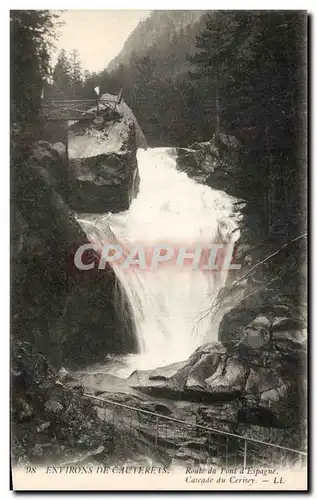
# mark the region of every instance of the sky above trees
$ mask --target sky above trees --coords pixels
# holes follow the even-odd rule
[[[120,51],[125,41],[129,35],[135,28],[139,22],[150,14],[150,11],[134,10],[67,10],[61,14],[61,19],[64,23],[60,30],[60,37],[56,44],[56,49],[54,53],[53,60],[54,65],[61,49],[71,52],[74,48],[78,50],[83,68],[90,71],[99,71],[104,69],[108,64]]]

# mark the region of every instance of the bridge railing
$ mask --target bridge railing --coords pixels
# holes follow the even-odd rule
[[[118,98],[114,97],[113,99],[109,98],[105,99],[96,99],[64,100],[54,100],[43,102],[41,106],[40,113],[41,118],[52,121],[69,120],[94,119],[100,110],[108,110],[114,112],[116,111],[118,103]]]
[[[306,465],[307,456],[306,452],[285,447],[275,444],[224,431],[198,424],[194,421],[187,421],[102,398],[84,393],[84,397],[93,401],[102,413],[101,417],[107,422],[111,423],[118,429],[133,435],[139,439],[144,438],[144,442],[151,443],[154,449],[166,452],[170,457],[180,461],[191,461],[198,464],[215,465],[229,467],[239,466],[244,467],[280,468],[285,467],[301,467]]]

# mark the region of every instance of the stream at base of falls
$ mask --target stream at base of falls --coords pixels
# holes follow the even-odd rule
[[[161,242],[174,248],[186,245],[190,248],[196,245],[233,244],[239,237],[237,226],[237,216],[234,209],[234,199],[225,193],[200,184],[189,178],[187,174],[176,169],[176,151],[172,148],[150,148],[146,150],[139,149],[137,156],[140,179],[138,196],[132,200],[129,210],[116,214],[78,214],[78,220],[88,236],[94,241],[104,244],[109,243],[109,233],[125,248],[137,245],[150,249]],[[125,269],[113,262],[113,268],[130,308],[134,321],[138,349],[138,353],[125,356],[109,357],[103,366],[91,367],[91,373],[96,370],[122,377],[128,376],[136,369],[151,369],[187,359],[198,346],[217,339],[219,324],[225,311],[220,308],[212,319],[208,313],[209,308],[216,300],[219,292],[224,285],[229,271],[224,269],[219,272],[169,264],[153,269],[140,269],[136,264]]]

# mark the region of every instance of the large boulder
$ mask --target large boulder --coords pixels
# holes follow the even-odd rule
[[[107,404],[105,409],[99,408],[98,413],[100,419],[120,425],[125,420],[128,424],[130,433],[142,441],[151,443],[155,440],[159,449],[167,452],[173,459],[189,463],[191,461],[222,460],[222,452],[228,454],[228,460],[235,460],[236,454],[243,456],[243,441],[228,437],[221,432],[231,433],[295,448],[301,447],[303,435],[296,432],[299,427],[299,395],[292,372],[292,364],[277,358],[270,367],[259,363],[252,354],[252,348],[247,354],[241,349],[231,353],[220,341],[200,346],[186,361],[151,370],[139,370],[134,372],[125,380],[102,373],[86,374],[80,381],[85,391],[104,399],[126,404],[130,407],[136,407],[163,416],[159,417],[152,414],[143,414],[134,410],[121,412],[121,408]],[[255,453],[256,457],[262,456],[267,450],[257,449],[257,443],[248,443],[249,453]],[[186,421],[187,425],[177,423],[177,420]],[[163,417],[171,417],[176,420],[168,420]]]
[[[129,106],[125,102],[122,98],[119,103],[116,98],[117,103],[116,108],[119,113],[127,119],[134,124],[135,128],[136,136],[136,148],[147,148],[148,146],[147,141],[141,128],[134,114]],[[104,99],[112,99],[117,96],[106,93],[101,96],[101,100]]]
[[[131,200],[137,194],[139,181],[136,157],[136,148],[141,147],[146,147],[146,142],[143,134],[130,108],[122,101],[118,105],[111,95],[106,94],[101,97],[98,114],[95,119],[89,118],[70,124],[68,134],[69,175],[72,188],[68,198],[70,206],[78,212],[97,212],[102,213],[110,211],[114,213],[128,209]],[[101,100],[110,99],[109,105]],[[90,111],[96,112],[96,108],[92,108]]]
[[[154,396],[195,402],[221,405],[229,401],[235,401],[235,415],[233,419],[232,406],[228,406],[230,415],[229,421],[242,422],[249,421],[253,424],[281,427],[285,426],[290,427],[298,421],[298,402],[296,386],[297,382],[293,375],[294,368],[291,360],[285,359],[281,353],[272,352],[270,359],[267,352],[261,354],[256,346],[240,346],[234,350],[228,349],[219,341],[199,347],[188,360],[162,368],[144,371],[135,371],[127,380],[127,384],[135,390]],[[259,327],[267,326],[267,322],[263,318],[258,320]],[[223,405],[221,409],[224,421],[226,410]]]
[[[128,385],[133,389],[153,395],[168,396],[172,394],[176,395],[177,394],[181,395],[183,390],[183,385],[182,380],[179,374],[182,369],[187,366],[187,362],[181,362],[151,370],[136,370],[131,374],[127,380]]]

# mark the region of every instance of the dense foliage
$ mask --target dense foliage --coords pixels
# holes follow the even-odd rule
[[[58,100],[69,99],[80,99],[85,98],[84,88],[86,83],[90,77],[90,73],[88,71],[84,72],[81,64],[79,52],[75,49],[68,54],[63,48],[59,54],[55,65],[52,72],[52,77],[50,83],[46,85],[44,96],[45,99],[54,99]]]
[[[14,105],[13,112],[13,118],[20,122],[31,121],[37,116],[41,101],[42,92],[46,81],[50,74],[50,51],[55,38],[58,15],[47,10],[15,10],[10,12],[10,59],[11,81],[11,101]]]
[[[248,200],[246,212],[253,213],[252,230],[259,238],[274,235],[289,237],[298,232],[305,216],[303,201],[305,197],[305,148],[301,148],[305,134],[306,116],[305,45],[306,27],[305,14],[298,11],[210,11],[193,24],[186,25],[181,28],[174,23],[170,27],[171,31],[168,43],[163,44],[160,37],[149,46],[146,54],[139,57],[132,49],[127,65],[120,64],[111,74],[113,86],[117,80],[117,88],[124,84],[124,97],[134,111],[151,145],[181,145],[186,146],[195,141],[209,140],[214,133],[225,132],[235,136],[242,142],[244,155],[239,166],[235,180],[237,194]],[[190,36],[193,32],[197,35],[195,44]],[[188,56],[184,72],[184,54]]]
[[[108,68],[97,74],[82,70],[77,50],[68,55],[63,49],[59,55],[49,83],[45,82],[49,73],[49,47],[53,39],[55,15],[47,11],[11,11],[11,94],[21,116],[32,116],[37,112],[44,83],[46,98],[95,98],[94,86],[100,86],[101,92],[118,93],[124,86],[124,98],[135,114],[150,144],[187,146],[195,141],[209,140],[215,132],[229,133],[241,140],[244,154],[235,179],[237,194],[248,200],[247,212],[259,214],[251,223],[255,232],[264,237],[273,234],[291,235],[298,230],[305,213],[302,202],[305,192],[305,151],[299,146],[305,133],[305,80],[303,76],[306,32],[305,14],[298,11],[163,11],[155,11],[131,34],[122,51]]]
[[[305,13],[297,11],[154,11],[150,17],[141,23],[129,37],[121,53],[110,63],[109,67],[98,74],[83,70],[77,50],[69,54],[61,50],[49,83],[45,83],[45,98],[63,99],[95,98],[94,87],[99,86],[101,92],[118,93],[123,85],[124,98],[135,114],[150,144],[187,146],[196,141],[205,141],[222,132],[234,135],[241,141],[241,161],[237,167],[234,181],[237,196],[247,199],[245,212],[251,232],[258,240],[291,238],[303,230],[306,208],[303,202],[306,190],[305,148],[302,147],[306,124],[305,40],[306,30]],[[34,115],[37,111],[44,82],[49,72],[49,46],[54,35],[54,15],[47,11],[12,11],[11,16],[11,47],[12,95],[21,116]]]
[[[302,208],[299,204],[303,199],[305,191],[298,193],[298,186],[303,183],[305,175],[305,152],[301,151],[300,145],[305,134],[305,96],[304,57],[305,21],[303,15],[297,12],[259,12],[246,11],[242,12],[219,12],[207,17],[206,28],[198,37],[197,46],[201,51],[191,59],[196,68],[192,77],[198,80],[207,91],[206,99],[210,99],[216,119],[215,126],[238,137],[243,143],[247,155],[241,163],[241,172],[237,172],[236,184],[239,192],[248,199],[248,212],[260,213],[261,217],[256,218],[256,229],[259,234],[285,233],[285,229],[292,235],[294,228],[300,221]]]

